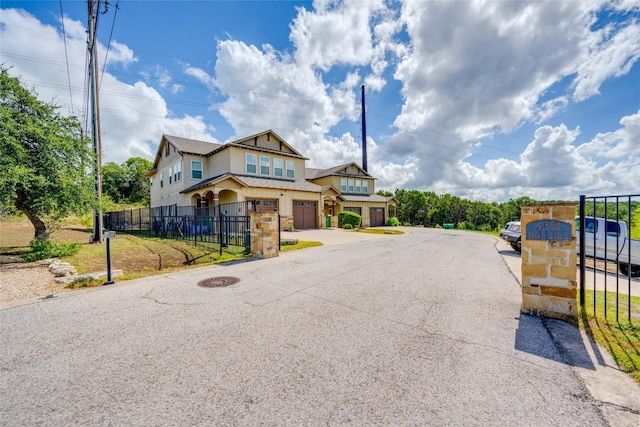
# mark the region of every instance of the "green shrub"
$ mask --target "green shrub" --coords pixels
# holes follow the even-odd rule
[[[398,218],[396,217],[389,217],[386,222],[386,225],[389,226],[397,226],[400,224]]]
[[[48,240],[45,241],[34,239],[30,242],[31,251],[23,255],[23,259],[27,262],[31,262],[49,258],[58,258],[75,255],[81,249],[81,245],[78,243],[55,243],[55,244]]]
[[[348,211],[342,211],[338,213],[338,227],[344,228],[344,225],[349,224],[354,228],[358,228],[361,224],[362,219],[361,215],[354,212]]]
[[[353,226],[352,225],[347,223],[348,224],[344,224],[342,228],[345,229],[353,229]]]

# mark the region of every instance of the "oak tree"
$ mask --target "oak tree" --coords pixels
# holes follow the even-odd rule
[[[94,192],[94,180],[91,174],[94,166],[94,155],[88,143],[82,136],[80,123],[76,118],[60,115],[57,106],[40,101],[35,94],[25,88],[18,78],[11,77],[6,68],[0,66],[0,207],[3,211],[18,210],[24,213],[34,226],[36,239],[47,240],[54,222],[71,214],[84,214],[91,208],[96,199]]]

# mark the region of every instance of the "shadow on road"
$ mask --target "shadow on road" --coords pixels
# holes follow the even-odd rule
[[[591,370],[595,370],[590,353],[584,344],[581,333],[575,326],[562,321],[520,314],[518,327],[515,339],[515,349],[530,354],[574,366]],[[592,349],[597,359],[602,360],[597,347]],[[540,328],[541,322],[544,328]]]

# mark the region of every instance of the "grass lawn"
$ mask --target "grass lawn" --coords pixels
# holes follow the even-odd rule
[[[622,371],[630,375],[640,386],[640,297],[631,296],[631,320],[629,323],[629,297],[621,294],[616,305],[616,293],[607,291],[606,300],[607,314],[605,318],[605,294],[602,290],[595,292],[596,305],[594,313],[594,291],[586,291],[585,307],[580,312],[578,321],[581,328],[585,330],[594,340],[611,354]],[[616,321],[616,309],[618,309],[618,321]]]

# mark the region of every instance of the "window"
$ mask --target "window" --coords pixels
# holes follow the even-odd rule
[[[263,175],[270,175],[270,158],[265,156],[260,156],[260,174]]]
[[[289,178],[294,179],[295,177],[295,166],[294,161],[290,160],[287,160],[286,163],[286,177]]]
[[[347,190],[347,179],[345,178],[343,178],[340,180],[341,184],[341,192],[346,192]]]
[[[345,207],[344,210],[347,211],[353,212],[358,214],[361,215],[361,208],[359,207]]]
[[[150,187],[154,186],[153,185],[153,179],[151,178],[149,179]]]
[[[279,177],[283,177],[283,163],[282,159],[274,159],[274,176]]]
[[[191,165],[192,179],[202,179],[202,162],[200,161],[191,161]]]
[[[355,183],[355,191],[357,192],[361,192],[361,182],[360,180],[356,180]]]
[[[165,146],[165,157],[168,157],[170,154],[170,144],[167,142]]]
[[[160,186],[162,189],[163,185],[163,173],[161,173],[160,176]]]
[[[349,179],[348,182],[348,191],[350,192],[354,192],[354,181],[353,179]]]
[[[368,181],[364,180],[362,183],[362,192],[367,193],[369,193],[368,186]]]
[[[174,165],[174,171],[173,169],[174,177],[174,182],[177,182],[181,180],[181,162],[178,162],[178,163]]]
[[[246,173],[252,174],[256,174],[257,172],[257,156],[253,154],[246,154]]]
[[[168,172],[169,180],[169,184],[172,184],[173,174],[173,166],[170,166],[169,169],[169,174]]]

